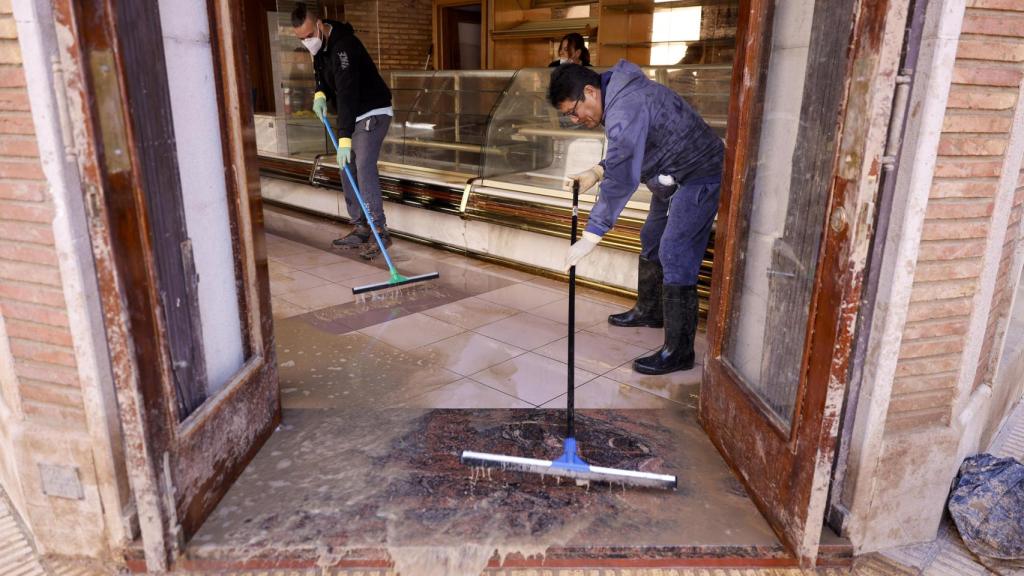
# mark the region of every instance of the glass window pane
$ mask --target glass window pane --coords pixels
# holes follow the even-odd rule
[[[241,370],[244,358],[234,246],[232,239],[216,87],[210,80],[215,77],[206,7],[203,1],[189,0],[191,9],[186,9],[182,0],[160,0],[159,6],[185,217],[198,279],[198,293],[204,354],[208,380],[206,394],[211,398]]]
[[[741,204],[750,208],[745,218],[732,296],[733,315],[729,322],[725,356],[751,389],[788,428],[791,423],[802,363],[800,355],[806,339],[805,329],[811,297],[826,202],[820,197],[827,194],[827,189],[811,189],[809,175],[793,173],[800,157],[797,151],[808,71],[808,59],[815,0],[788,0],[776,3],[756,162],[749,170],[748,186]]]

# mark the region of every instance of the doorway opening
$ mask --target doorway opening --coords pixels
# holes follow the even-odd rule
[[[812,486],[801,481],[785,501],[763,498],[764,485],[777,486],[816,458],[785,460],[788,469],[749,469],[742,453],[730,449],[739,428],[780,448],[820,438],[825,379],[807,380],[810,342],[797,338],[776,337],[777,347],[764,348],[781,316],[801,318],[818,345],[833,349],[832,335],[811,323],[839,289],[815,281],[818,267],[833,266],[816,242],[829,240],[826,223],[846,221],[827,217],[837,136],[814,114],[840,115],[845,68],[829,63],[827,82],[804,81],[824,74],[810,56],[830,38],[851,36],[857,2],[844,2],[845,14],[826,0],[806,0],[797,8],[772,8],[773,2],[750,2],[736,34],[766,39],[761,43],[739,42],[728,111],[730,149],[745,148],[727,163],[719,265],[731,267],[740,282],[776,295],[758,308],[718,284],[705,363],[683,373],[648,379],[632,372],[631,360],[660,348],[663,336],[658,329],[612,330],[606,319],[633,302],[581,291],[576,327],[566,326],[564,283],[490,259],[477,261],[397,238],[392,253],[404,274],[440,271],[441,280],[400,299],[354,300],[351,287],[385,280],[382,264],[330,249],[332,239],[346,233],[332,220],[275,206],[265,210],[267,258],[284,421],[184,550],[185,569],[241,558],[280,561],[283,549],[291,565],[412,566],[433,562],[535,566],[561,560],[565,566],[693,565],[718,557],[717,565],[794,565],[819,550],[821,518],[799,518],[801,543],[779,528],[778,511],[804,513],[812,508],[801,499]],[[396,83],[396,121],[390,146],[421,165],[427,150],[498,157],[503,178],[518,172],[530,177],[512,191],[524,197],[553,178],[541,169],[517,170],[515,162],[551,163],[563,142],[539,138],[586,139],[581,130],[565,137],[559,124],[528,125],[511,116],[493,122],[498,107],[459,108],[451,94],[463,90],[531,98],[511,110],[524,117],[538,110],[554,116],[537,92],[492,90],[480,84],[431,89],[407,102],[430,102],[431,123],[408,114]],[[582,444],[595,452],[583,455],[602,466],[679,471],[681,490],[666,495],[567,484],[462,468],[456,456],[463,449],[530,455],[559,447],[564,376],[575,369]],[[480,69],[483,5],[458,3],[435,10],[440,69]],[[673,52],[677,71],[659,67],[650,76],[711,93],[724,82],[707,56]],[[322,214],[338,205],[336,190],[323,190],[318,155],[304,166],[305,181],[262,178],[267,198],[319,194]],[[487,229],[449,209],[430,223],[466,240],[468,227],[519,241],[532,231],[506,225]],[[783,197],[780,211],[758,220],[777,229],[774,233],[747,229],[751,198]],[[476,116],[481,126],[506,127],[436,145],[449,117],[455,117],[452,133],[466,129],[465,116]],[[288,121],[318,137],[321,130],[304,106]],[[430,213],[420,203],[394,207],[410,223]],[[567,367],[565,350],[568,331],[577,333],[577,365]],[[785,133],[788,146],[758,151],[757,143]],[[761,119],[784,108],[787,124],[761,127]],[[784,352],[769,354],[745,362],[749,346]],[[794,170],[768,171],[772,152]],[[788,189],[797,168],[815,176]],[[771,29],[792,31],[796,24],[803,36],[780,38]],[[520,225],[525,215],[509,209],[504,217]],[[488,146],[491,137],[509,137],[506,147]],[[558,250],[543,239],[529,251]],[[742,423],[727,419],[739,406],[745,410]],[[446,74],[419,72],[432,81],[448,80]],[[520,84],[529,81],[529,70],[514,72]],[[515,552],[508,558],[492,558],[495,549]],[[823,446],[811,443],[800,453],[817,453]],[[388,175],[389,185],[401,188],[401,178]],[[275,171],[292,160],[276,157]]]
[[[481,68],[482,57],[482,13],[481,4],[477,2],[472,4],[440,7],[440,68],[444,70],[477,70]]]

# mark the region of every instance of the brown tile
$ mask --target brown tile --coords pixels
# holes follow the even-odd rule
[[[290,267],[301,270],[305,270],[348,261],[347,259],[332,253],[320,250],[310,251],[274,259]]]
[[[514,281],[483,270],[473,269],[457,266],[450,263],[426,259],[417,259],[402,266],[403,273],[412,274],[421,274],[431,272],[437,272],[440,276],[437,282],[442,285],[462,292],[469,296],[473,296],[503,288],[512,285]]]
[[[664,330],[660,328],[626,328],[609,325],[606,319],[585,328],[585,331],[626,342],[635,346],[650,350],[661,347],[664,342]]]
[[[352,302],[354,298],[350,288],[337,284],[332,283],[308,289],[286,293],[280,296],[281,299],[308,310],[315,310]]]
[[[381,272],[379,269],[364,263],[358,262],[352,260],[344,259],[346,260],[322,266],[317,266],[306,270],[306,272],[333,282],[341,282]]]
[[[278,324],[278,364],[283,407],[288,408],[317,409],[332,408],[350,410],[383,410],[458,380],[460,376],[395,348],[381,341],[357,332],[340,335],[326,334],[307,324],[290,319]]]
[[[537,275],[517,269],[496,264],[491,264],[482,268],[483,271],[517,282],[522,282],[540,278]]]
[[[318,248],[289,240],[278,236],[274,236],[267,234],[267,253],[269,258],[280,258],[317,250]]]
[[[399,349],[406,351],[453,336],[463,331],[458,327],[420,313],[416,313],[377,325],[364,328],[359,331],[385,342]]]
[[[577,388],[574,393],[574,406],[578,409],[651,409],[682,410],[679,404],[639,389],[615,381],[605,377],[598,377]],[[540,408],[565,408],[567,403],[567,395],[563,393],[558,397],[540,406]]]
[[[702,366],[698,364],[690,370],[673,372],[668,374],[655,376],[641,374],[632,370],[632,362],[628,362],[603,375],[606,377],[621,383],[629,385],[670,400],[695,407],[697,403],[697,396],[702,376]]]
[[[526,353],[471,376],[473,379],[498,390],[538,406],[553,399],[559,395],[565,393],[567,382],[566,364],[532,353]],[[596,375],[576,368],[575,375],[575,385],[579,386],[593,379]]]
[[[391,302],[374,302],[354,302],[338,306],[330,307],[314,311],[304,315],[299,319],[326,332],[334,334],[342,334],[397,319],[414,313]]]
[[[479,298],[505,306],[525,311],[540,307],[546,304],[565,298],[565,294],[556,292],[524,283],[520,283],[479,295]]]
[[[606,322],[609,315],[621,312],[628,309],[581,298],[577,298],[575,307],[576,325],[578,331],[602,321]],[[531,310],[530,313],[539,316],[564,324],[568,322],[568,298],[564,298]]]
[[[488,324],[476,329],[475,332],[527,350],[531,350],[549,343],[566,334],[567,330],[564,325],[526,313],[519,314]]]
[[[618,367],[623,364],[647,353],[645,349],[635,346],[623,341],[583,331],[575,334],[575,366],[597,374],[603,374]],[[568,356],[567,336],[535,350],[539,354],[566,363]]]
[[[480,371],[519,355],[526,351],[516,347],[473,332],[467,332],[418,348],[413,352],[425,358],[430,362],[462,375],[469,375]]]
[[[565,294],[568,292],[568,281],[560,279],[558,280],[541,276],[540,276],[525,282],[530,285]]]
[[[466,329],[473,329],[518,314],[518,310],[506,307],[474,297],[470,297],[453,302],[446,305],[426,310],[423,313]]]
[[[271,300],[272,314],[275,319],[282,319],[306,313],[308,309],[300,305],[295,304],[277,296],[272,296]]]
[[[282,269],[270,274],[271,295],[281,295],[287,293],[330,284],[327,280],[302,271],[289,269],[287,270]]]
[[[404,406],[432,409],[487,409],[510,408],[533,408],[531,404],[501,392],[468,378],[466,378],[432,390],[402,404]]]
[[[390,272],[386,270],[382,270],[367,266],[368,268],[372,268],[372,271],[362,275],[338,280],[336,282],[351,288],[377,284],[383,284],[389,282],[391,278]]]
[[[628,309],[632,308],[636,302],[636,298],[623,296],[587,287],[577,286],[577,297],[584,298],[603,303]]]

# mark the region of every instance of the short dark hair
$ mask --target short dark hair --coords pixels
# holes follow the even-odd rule
[[[599,74],[591,69],[578,64],[568,63],[559,66],[552,71],[548,93],[548,99],[552,106],[557,107],[566,100],[577,100],[582,97],[584,89],[588,85],[600,88],[601,84],[601,78]]]
[[[304,2],[298,2],[291,13],[291,22],[293,28],[297,28],[303,25],[307,18],[312,17],[315,21],[318,17],[317,9],[314,7],[310,7]]]

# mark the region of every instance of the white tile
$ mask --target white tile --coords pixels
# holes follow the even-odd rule
[[[280,296],[281,299],[310,310],[315,310],[347,303],[354,301],[354,297],[351,288],[332,283],[303,290],[285,293]]]
[[[303,306],[295,304],[277,296],[272,296],[271,300],[272,314],[275,319],[283,319],[302,314],[310,311]]]
[[[505,361],[521,354],[526,351],[509,344],[472,332],[467,332],[418,348],[414,352],[422,355],[429,361],[461,375],[470,375]]]
[[[494,389],[468,378],[455,382],[430,391],[401,405],[404,406],[429,409],[499,409],[532,408],[533,405]]]
[[[476,329],[475,332],[527,350],[531,350],[549,343],[567,334],[567,330],[565,325],[526,313],[521,313],[514,316],[488,324]]]
[[[567,368],[566,364],[532,353],[526,353],[473,375],[473,379],[507,394],[511,395],[538,406],[553,399],[566,392],[567,382]],[[579,386],[593,379],[595,375],[583,370],[575,369],[575,385]]]
[[[539,307],[565,297],[565,295],[551,290],[524,283],[519,283],[496,290],[480,294],[478,298],[523,311]]]
[[[683,406],[677,403],[625,384],[620,383],[605,377],[598,377],[575,389],[574,394],[574,406],[578,409],[655,409],[682,410]],[[568,395],[564,394],[540,406],[540,408],[566,408]]]
[[[520,311],[473,297],[471,297],[424,311],[423,313],[430,316],[461,327],[467,329],[474,329],[517,314]]]
[[[320,267],[332,264],[347,262],[352,262],[348,259],[322,250],[316,250],[277,258],[276,260],[290,267],[300,270],[306,270]]]
[[[360,332],[373,337],[397,348],[406,351],[451,337],[463,331],[461,328],[422,314],[416,313],[362,329]]]
[[[664,328],[630,327],[620,327],[609,325],[606,319],[587,327],[585,331],[629,343],[635,346],[649,350],[661,347],[664,342]]]
[[[603,375],[617,382],[628,385],[676,402],[696,407],[698,401],[699,387],[702,377],[703,366],[697,363],[692,369],[684,371],[678,371],[663,375],[644,375],[633,370],[632,362],[628,362]]]
[[[576,298],[575,314],[576,326],[578,330],[592,325],[602,321],[606,322],[609,315],[625,311],[629,307],[620,307],[580,298]],[[564,298],[531,310],[530,313],[539,316],[564,324],[568,323],[568,299]]]
[[[583,331],[576,334],[574,343],[575,361],[576,366],[597,374],[603,374],[618,367],[624,363],[646,354],[647,350],[620,340]],[[539,354],[563,362],[567,362],[568,354],[568,339],[565,337],[535,350]]]

